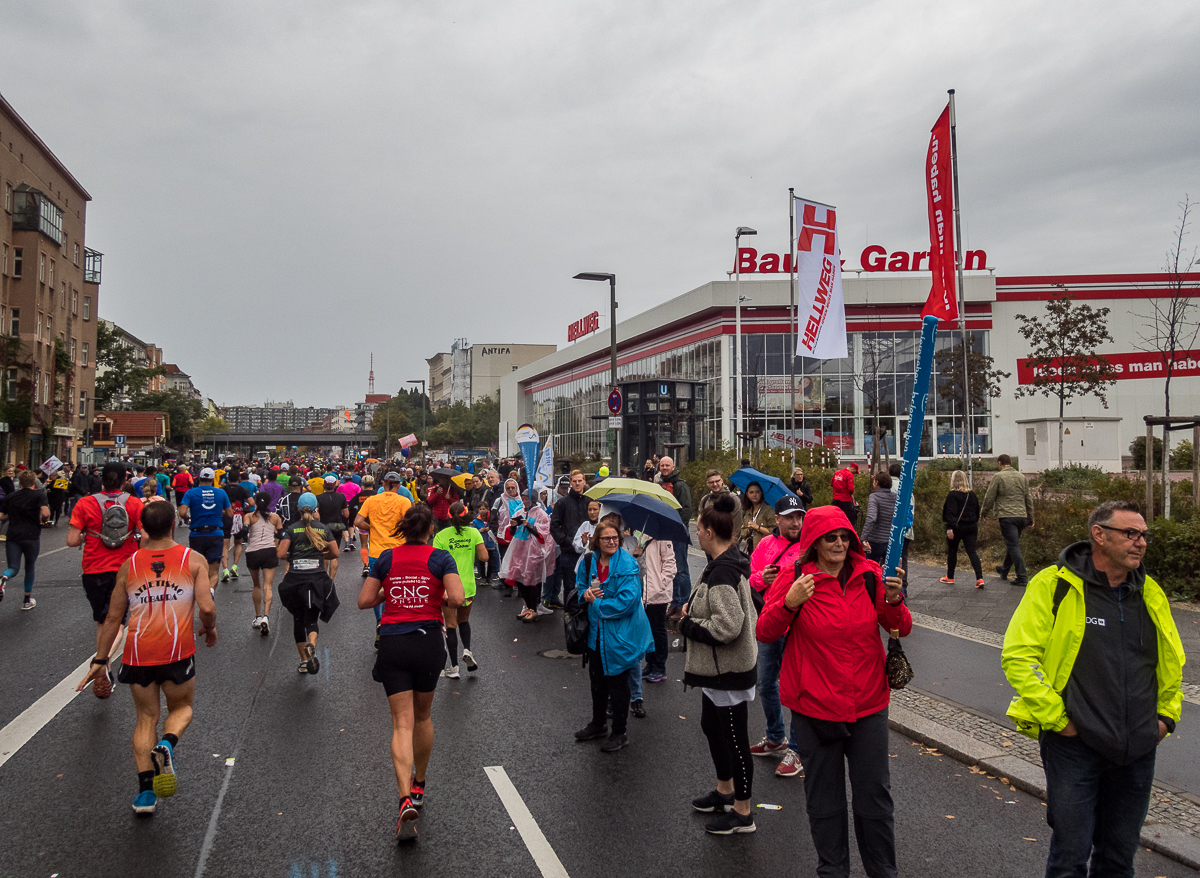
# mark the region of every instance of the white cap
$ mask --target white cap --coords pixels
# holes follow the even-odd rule
[[[285,462],[280,465],[280,469],[283,471],[288,471],[289,469],[289,464]]]
[[[201,470],[199,474],[199,479],[215,479],[215,473],[213,469],[205,467]]]

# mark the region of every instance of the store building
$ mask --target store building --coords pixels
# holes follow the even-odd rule
[[[795,385],[790,381],[789,282],[784,274],[742,274],[741,291],[743,431],[762,433],[756,441],[766,448],[812,445],[835,449],[843,456],[866,456],[879,436],[893,455],[902,450],[916,370],[921,311],[930,287],[929,274],[907,270],[916,261],[870,246],[861,254],[862,269],[843,277],[850,356],[833,361],[794,357]],[[1071,402],[1066,414],[1082,420],[1075,431],[1103,428],[1106,452],[1100,456],[1080,437],[1064,443],[1065,457],[1112,466],[1113,441],[1122,449],[1145,430],[1142,416],[1163,413],[1162,359],[1140,350],[1152,299],[1169,288],[1165,275],[995,277],[981,251],[968,251],[966,264],[979,266],[965,276],[966,325],[972,348],[994,358],[993,367],[1011,374],[1001,381],[1001,395],[967,414],[936,392],[944,380],[935,373],[925,417],[921,457],[956,455],[965,443],[978,454],[1008,452],[1030,470],[1057,456],[1056,430],[1045,440],[1033,421],[1058,417],[1057,401],[1041,396],[1017,397],[1018,386],[1029,382],[1028,344],[1018,332],[1017,315],[1037,316],[1064,289],[1081,302],[1109,309],[1108,326],[1115,342],[1100,349],[1118,368],[1118,380],[1108,395],[1108,409],[1092,397]],[[637,464],[673,445],[688,455],[734,441],[736,282],[716,280],[618,324],[618,384],[623,394],[622,462]],[[500,453],[515,453],[514,432],[523,423],[532,423],[543,437],[554,433],[556,454],[611,454],[607,400],[610,389],[609,333],[605,329],[509,374],[501,383]],[[1200,413],[1200,350],[1178,356],[1172,393],[1172,412]],[[957,323],[938,328],[937,350],[952,348],[961,341]],[[1056,443],[1049,459],[1040,443]]]
[[[453,341],[450,353],[440,353],[426,360],[429,365],[429,395],[431,408],[435,410],[443,405],[460,403],[470,405],[479,399],[494,398],[500,389],[501,380],[518,368],[537,361],[556,350],[556,346],[549,344],[471,343],[463,338]]]

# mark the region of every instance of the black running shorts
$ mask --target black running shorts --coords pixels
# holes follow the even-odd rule
[[[175,662],[162,665],[132,665],[122,662],[116,676],[120,683],[131,685],[147,686],[171,682],[177,685],[182,685],[195,676],[194,655]]]
[[[103,623],[108,615],[110,598],[116,582],[117,570],[97,573],[82,573],[82,584],[86,595],[92,608],[94,622]]]
[[[245,557],[245,563],[250,570],[271,569],[277,568],[279,563],[275,547],[246,552]]]
[[[406,691],[426,693],[434,691],[440,674],[445,665],[447,653],[439,623],[431,623],[430,628],[410,634],[380,635],[376,660],[372,675],[373,679],[383,684],[387,697]]]
[[[189,535],[189,547],[203,556],[208,563],[220,562],[224,548],[223,544],[224,540],[222,532],[197,534],[193,533]]]

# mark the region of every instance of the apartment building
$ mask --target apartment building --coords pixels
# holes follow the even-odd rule
[[[102,254],[85,246],[86,209],[91,196],[17,111],[0,94],[0,189],[4,211],[0,221],[0,406],[0,441],[5,449],[5,461],[36,465],[51,455],[74,461],[90,422],[95,388],[95,350]]]

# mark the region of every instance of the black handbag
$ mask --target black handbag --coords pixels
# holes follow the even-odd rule
[[[885,674],[890,689],[897,690],[903,689],[915,678],[915,673],[910,662],[904,652],[899,637],[899,631],[894,629],[889,632],[889,640],[885,662]],[[864,583],[867,587],[873,603],[875,603],[879,583],[872,572],[867,572],[864,577]]]
[[[583,599],[578,587],[572,589],[565,595],[563,620],[566,650],[573,655],[581,655],[585,653],[588,640],[589,630],[588,605]],[[590,574],[592,553],[588,552],[584,558],[584,562],[588,567]]]

